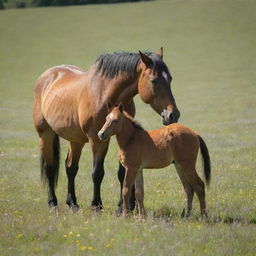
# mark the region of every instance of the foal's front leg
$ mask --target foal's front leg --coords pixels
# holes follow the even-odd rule
[[[126,168],[125,172],[125,176],[123,186],[122,192],[123,202],[123,215],[124,217],[128,215],[129,207],[129,202],[131,194],[131,191],[135,181],[138,170],[138,168]]]
[[[125,174],[125,169],[119,161],[118,175],[118,179],[120,183],[120,198],[118,204],[119,208],[118,209],[118,213],[121,213],[122,211],[123,206],[122,193],[123,185]],[[135,111],[135,106],[133,98],[132,98],[127,101],[124,101],[123,104],[125,111],[132,117],[136,116],[135,115],[136,109]],[[132,189],[131,193],[130,200],[129,210],[132,211],[134,210],[136,206],[135,191],[135,186],[133,186]]]
[[[125,174],[125,169],[121,163],[119,161],[118,178],[118,179],[120,183],[120,198],[118,204],[118,212],[119,214],[122,213],[123,205],[122,193],[123,185]],[[134,210],[136,205],[135,192],[135,186],[133,186],[131,192],[131,194],[129,202],[129,210],[132,211]]]

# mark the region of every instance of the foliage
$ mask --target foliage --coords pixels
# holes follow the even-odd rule
[[[226,256],[256,256],[256,135],[255,131],[256,119],[256,96],[255,27],[256,21],[254,0],[177,1],[159,0],[135,4],[74,6],[65,8],[46,8],[15,10],[7,10],[0,13],[0,57],[0,255],[113,255],[169,255]],[[32,124],[31,111],[33,99],[33,89],[36,78],[49,67],[63,63],[76,65],[87,70],[101,53],[123,50],[133,51],[144,50],[152,51],[164,46],[164,58],[173,76],[172,90],[181,113],[180,122],[199,132],[206,141],[212,160],[212,184],[206,193],[210,219],[202,222],[199,218],[198,201],[195,196],[192,219],[184,220],[179,217],[184,205],[184,192],[173,166],[159,170],[145,170],[145,206],[149,216],[145,221],[138,221],[133,215],[128,219],[117,218],[116,212],[119,190],[116,173],[117,165],[117,143],[112,140],[106,160],[104,180],[102,184],[102,197],[105,209],[102,214],[91,213],[92,183],[91,178],[92,158],[89,144],[84,148],[76,183],[77,195],[81,210],[76,214],[72,214],[65,204],[67,185],[64,163],[67,150],[67,142],[62,140],[62,163],[57,193],[60,211],[58,216],[50,214],[47,207],[47,191],[41,186],[40,179],[38,147],[38,138]],[[136,96],[136,117],[146,129],[161,127],[161,118]],[[198,160],[199,175],[201,164]]]
[[[21,8],[35,6],[41,6],[39,7],[48,6],[59,6],[78,5],[94,4],[113,3],[136,2],[143,1],[150,1],[148,0],[0,0],[0,9],[9,8]]]

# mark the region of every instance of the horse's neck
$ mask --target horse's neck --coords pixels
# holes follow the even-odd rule
[[[123,121],[123,123],[121,131],[116,136],[118,144],[120,148],[120,149],[125,150],[126,146],[128,145],[131,138],[133,136],[137,129],[133,126],[132,122],[127,118],[126,117]]]
[[[115,78],[110,81],[107,87],[107,90],[106,99],[110,101],[114,104],[121,102],[125,102],[134,97],[138,92],[137,83],[138,85],[138,77],[134,77],[123,75],[119,75],[119,76]]]

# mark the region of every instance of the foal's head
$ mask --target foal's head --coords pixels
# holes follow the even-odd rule
[[[177,122],[179,118],[180,114],[175,102],[171,89],[171,84],[172,78],[165,63],[163,61],[163,49],[161,48],[158,52],[149,54],[144,54],[140,52],[140,58],[141,60],[137,68],[141,70],[141,75],[138,84],[138,91],[141,98],[145,103],[150,104],[155,111],[162,116],[162,120],[164,125],[166,125]]]
[[[112,107],[111,103],[108,103],[109,113],[106,118],[106,119],[105,123],[101,129],[98,133],[98,137],[102,140],[104,141],[109,139],[112,135],[116,135],[117,134],[121,131],[123,124],[123,122],[125,117],[123,113],[123,106],[124,105],[120,104],[117,106]]]

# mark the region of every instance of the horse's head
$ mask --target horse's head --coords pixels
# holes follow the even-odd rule
[[[122,118],[124,118],[123,113],[123,106],[124,105],[120,104],[117,106],[112,107],[111,103],[109,102],[108,104],[109,114],[107,115],[105,123],[101,129],[98,133],[98,137],[102,140],[105,141],[109,139],[113,135],[115,135],[121,131],[122,127]]]
[[[137,68],[140,69],[141,73],[138,84],[138,91],[141,98],[145,103],[150,104],[153,109],[162,117],[163,124],[166,125],[177,122],[180,116],[180,113],[176,105],[175,100],[172,94],[171,87],[171,82],[172,78],[169,72],[167,67],[163,61],[163,47],[158,52],[147,55],[139,51],[141,60]]]

